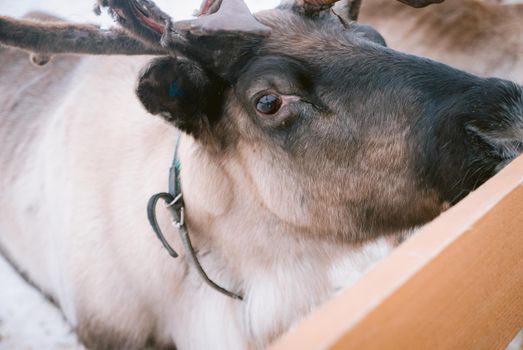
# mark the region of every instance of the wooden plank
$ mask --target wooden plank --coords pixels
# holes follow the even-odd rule
[[[273,345],[273,350],[298,349],[483,349],[503,349],[523,326],[523,155],[481,187],[399,247],[353,287],[321,306],[309,317]]]

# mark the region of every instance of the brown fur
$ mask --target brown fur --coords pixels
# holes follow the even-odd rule
[[[483,76],[495,76],[523,82],[523,70],[520,65],[523,58],[523,4],[501,5],[495,2],[471,0],[448,1],[422,9],[413,9],[393,1],[385,0],[366,0],[362,6],[360,20],[373,26],[380,31],[392,48],[431,58]]]

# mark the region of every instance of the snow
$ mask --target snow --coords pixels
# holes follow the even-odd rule
[[[64,320],[58,309],[52,304],[38,291],[26,283],[7,262],[4,258],[0,255],[0,350],[80,350],[84,349],[78,342],[71,328]]]

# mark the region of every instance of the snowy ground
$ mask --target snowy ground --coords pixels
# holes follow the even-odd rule
[[[11,267],[0,255],[0,350],[79,350],[84,349],[78,343],[74,334],[71,329],[65,322],[58,310],[36,290],[29,286]]]

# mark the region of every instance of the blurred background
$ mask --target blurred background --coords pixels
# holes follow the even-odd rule
[[[92,12],[94,0],[0,0],[0,14],[19,17],[32,10],[41,10],[75,22],[83,22],[98,23],[104,26],[110,26],[112,22],[111,18],[105,13],[99,17]],[[190,18],[195,10],[199,8],[202,0],[156,0],[155,3],[163,10],[167,12],[176,20]],[[253,12],[268,8],[272,8],[279,4],[280,0],[245,0],[246,3]]]

